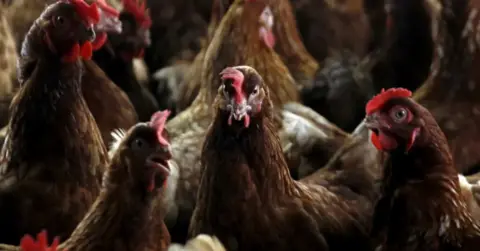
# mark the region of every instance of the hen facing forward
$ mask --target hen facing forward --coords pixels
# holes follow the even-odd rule
[[[340,195],[322,186],[296,182],[291,178],[274,124],[274,114],[269,92],[262,78],[253,68],[246,66],[238,66],[224,69],[221,75],[222,82],[214,103],[215,115],[206,137],[202,151],[201,162],[203,170],[197,202],[190,229],[191,236],[203,233],[217,236],[228,250],[371,250],[367,238],[368,204],[361,204],[351,197]]]

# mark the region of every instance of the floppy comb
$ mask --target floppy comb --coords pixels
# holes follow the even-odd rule
[[[99,8],[106,13],[107,13],[116,17],[118,17],[120,14],[116,9],[111,6],[107,4],[105,0],[98,0],[96,1]]]
[[[408,98],[412,96],[412,92],[407,89],[401,88],[391,88],[387,90],[383,89],[382,89],[381,93],[380,93],[375,96],[367,103],[366,108],[366,113],[367,115],[379,109],[389,100],[393,98],[402,98],[400,97]]]
[[[157,133],[157,138],[160,144],[164,146],[168,146],[169,144],[168,140],[162,135],[163,131],[164,131],[166,122],[171,112],[169,110],[165,110],[163,111],[158,111],[153,114],[150,121],[150,125],[156,129]]]
[[[238,104],[242,102],[245,97],[244,96],[242,91],[242,87],[244,80],[244,76],[242,72],[237,69],[233,67],[226,67],[220,74],[222,80],[230,79],[233,80],[232,86],[235,90],[235,99],[237,103]]]
[[[56,251],[59,244],[59,239],[57,236],[54,240],[51,246],[49,247],[47,243],[48,243],[47,233],[45,229],[37,235],[37,239],[36,241],[29,235],[24,236],[21,240],[20,245],[21,250],[24,251]]]
[[[84,20],[90,25],[97,24],[100,20],[100,15],[96,3],[91,3],[93,4],[89,5],[83,0],[63,0],[64,2],[69,3],[75,6],[76,10],[80,17]]]
[[[122,0],[123,6],[124,6],[124,10],[132,14],[140,25],[140,26],[144,28],[148,28],[152,25],[152,21],[148,13],[146,8],[145,1],[139,0]]]

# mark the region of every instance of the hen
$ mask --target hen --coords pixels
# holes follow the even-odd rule
[[[93,24],[99,21],[99,13],[95,4],[89,5],[80,0],[64,0],[48,6],[42,14],[35,22],[25,38],[19,61],[19,79],[22,86],[12,102],[11,117],[5,142],[2,151],[2,159],[0,183],[0,243],[17,244],[19,239],[25,234],[35,234],[45,228],[54,235],[63,238],[68,237],[98,195],[100,179],[107,162],[107,155],[97,126],[81,94],[81,81],[83,70],[80,58],[89,58],[92,53],[92,42],[95,38]]]
[[[147,123],[140,123],[126,131],[115,131],[119,139],[113,151],[112,159],[104,175],[103,186],[99,196],[86,215],[69,238],[59,245],[58,237],[51,246],[51,250],[58,246],[59,250],[80,251],[105,250],[129,250],[144,251],[151,250],[166,251],[169,244],[169,235],[163,223],[163,219],[155,211],[156,198],[164,195],[165,182],[169,172],[169,160],[171,156],[164,127],[169,112],[160,112]],[[47,245],[46,230],[38,235],[36,242],[28,235],[21,240],[20,248],[24,251],[42,250],[42,245]],[[0,245],[0,250],[18,250],[18,247],[4,245]]]
[[[157,102],[149,90],[141,85],[137,79],[134,70],[133,59],[138,58],[143,58],[145,48],[150,45],[150,33],[149,29],[151,25],[150,17],[145,8],[145,2],[143,5],[135,0],[123,0],[123,9],[119,16],[121,23],[121,32],[109,32],[105,46],[94,54],[93,58],[98,65],[103,69],[110,79],[126,93],[134,106],[137,114],[140,121],[148,121],[151,115],[158,110],[158,106]],[[119,126],[121,128],[129,128],[131,125]]]
[[[312,155],[326,157],[320,160],[320,165],[326,162],[330,156],[325,156],[327,152],[331,154],[342,144],[346,134],[320,116],[300,105],[292,105],[301,108],[296,111],[281,111],[282,104],[297,100],[297,92],[294,81],[279,57],[270,46],[272,41],[270,17],[268,7],[261,1],[251,1],[238,0],[230,8],[222,20],[206,52],[202,75],[197,77],[202,78],[202,89],[194,103],[187,109],[168,122],[168,126],[171,137],[174,157],[179,166],[178,173],[172,173],[169,179],[173,181],[169,189],[170,193],[169,202],[170,208],[167,218],[167,222],[176,226],[181,229],[188,227],[188,221],[195,205],[195,199],[200,178],[200,149],[208,126],[212,118],[210,108],[220,83],[216,77],[225,67],[230,65],[247,64],[258,69],[265,77],[265,84],[272,89],[272,100],[276,108],[276,125],[278,130],[282,129],[282,140],[285,146],[286,155],[290,155],[290,149],[297,151],[296,156],[301,155],[304,150]],[[172,236],[177,243],[185,240],[176,238],[176,230],[170,228]],[[308,150],[303,148],[304,144],[309,144]],[[266,30],[266,35],[260,32]],[[302,113],[308,116],[298,116]],[[315,151],[309,151],[315,146]],[[292,169],[298,167],[292,164]]]
[[[385,251],[400,250],[404,251],[477,250],[480,243],[480,228],[474,221],[470,212],[467,208],[466,198],[462,195],[457,172],[455,168],[446,138],[430,112],[411,98],[411,92],[405,89],[398,88],[385,91],[374,97],[366,106],[366,125],[372,132],[371,140],[377,149],[388,153],[389,161],[384,170],[381,193],[381,197],[376,206],[374,217],[372,235],[379,240],[380,250]]]
[[[368,205],[363,205],[348,193],[334,189],[330,190],[322,186],[297,182],[291,178],[274,125],[274,114],[268,86],[264,82],[262,77],[252,68],[245,65],[225,69],[221,75],[222,82],[214,104],[214,119],[209,129],[203,146],[201,160],[203,171],[195,210],[190,228],[190,234],[194,236],[203,233],[217,236],[229,250],[371,250],[368,240]]]
[[[275,43],[273,47],[287,67],[299,89],[303,88],[305,85],[309,85],[314,76],[315,72],[318,68],[318,64],[307,51],[301,39],[296,27],[296,23],[290,2],[287,0],[260,0],[260,2],[264,2],[270,7],[263,13],[265,22],[271,22],[272,35],[270,39]],[[179,101],[179,110],[183,110],[191,104],[200,90],[201,82],[198,76],[202,71],[202,65],[207,47],[204,47],[197,56],[192,64],[190,71],[186,74],[185,81],[182,85],[183,87]],[[214,2],[212,18],[209,28],[209,42],[225,10],[235,1],[231,0],[218,0]]]

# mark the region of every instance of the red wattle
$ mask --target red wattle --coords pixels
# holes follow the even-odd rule
[[[106,43],[107,39],[108,38],[106,33],[104,32],[100,33],[99,33],[96,38],[92,43],[92,49],[95,51],[101,48]]]
[[[92,56],[93,51],[92,44],[90,41],[87,41],[81,46],[80,55],[83,59],[90,60]]]
[[[62,61],[67,63],[71,63],[76,61],[78,58],[80,54],[80,45],[77,43],[76,43],[67,54],[66,54],[62,57]]]
[[[245,115],[244,120],[244,124],[245,128],[248,128],[250,124],[250,116],[249,115]]]

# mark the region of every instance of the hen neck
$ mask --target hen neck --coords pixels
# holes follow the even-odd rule
[[[56,173],[63,177],[55,177],[67,180],[72,179],[85,183],[88,178],[84,170],[89,170],[93,175],[101,165],[105,164],[105,150],[96,124],[83,98],[81,90],[81,79],[83,72],[81,61],[66,64],[40,57],[36,62],[33,71],[25,81],[12,104],[12,114],[9,127],[6,155],[10,158],[7,170],[13,169],[26,163],[28,167],[39,166],[49,169],[54,168],[57,172],[44,173],[44,178],[49,179]],[[64,172],[69,172],[68,176],[64,176]]]
[[[402,247],[406,250],[420,250],[411,248],[419,243],[427,247],[438,241],[446,245],[456,245],[462,242],[465,236],[471,234],[479,235],[479,228],[473,221],[472,217],[466,206],[466,200],[461,194],[457,173],[453,166],[451,157],[446,146],[431,143],[427,146],[417,148],[407,154],[399,151],[392,154],[384,174],[382,199],[377,203],[375,214],[374,229],[384,229],[385,243],[385,250],[398,250],[394,248]]]
[[[227,121],[229,116],[228,112],[221,111],[217,116],[207,136],[202,155],[202,165],[206,167],[207,173],[211,173],[210,185],[214,190],[222,188],[222,192],[232,197],[241,197],[243,201],[252,198],[257,198],[263,201],[275,201],[277,196],[292,194],[295,186],[290,176],[289,172],[278,137],[275,133],[275,129],[272,123],[272,118],[264,117],[263,114],[258,117],[252,117],[251,125],[247,128],[238,128],[243,126],[243,121],[236,124],[229,125]]]
[[[92,250],[114,250],[123,247],[127,250],[144,250],[147,244],[146,233],[150,231],[150,217],[152,213],[152,208],[154,196],[147,194],[140,194],[142,189],[129,187],[128,182],[121,184],[107,184],[102,190],[99,196],[85,217],[74,231],[69,239],[61,245],[63,248],[74,251],[77,250],[87,251]]]

